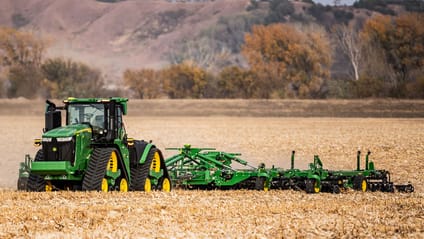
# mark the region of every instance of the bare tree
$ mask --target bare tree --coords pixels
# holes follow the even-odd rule
[[[231,58],[231,51],[227,48],[218,42],[214,40],[209,39],[205,37],[201,38],[187,41],[168,54],[168,58],[171,64],[180,64],[185,61],[189,61],[196,62],[196,65],[209,70],[216,70],[222,68],[221,64],[226,65],[230,64]]]
[[[362,45],[359,39],[358,33],[352,26],[341,24],[343,25],[337,25],[333,28],[333,32],[337,43],[341,50],[348,58],[352,66],[353,72],[353,76],[354,80],[359,80],[359,70],[361,58],[362,49]]]
[[[38,37],[34,34],[30,32],[20,31],[10,28],[0,27],[0,69],[3,73],[5,72],[7,80],[3,80],[3,84],[7,85],[7,93],[9,97],[15,97],[22,96],[32,98],[38,94],[40,84],[42,77],[40,70],[40,67],[46,47],[46,41]]]

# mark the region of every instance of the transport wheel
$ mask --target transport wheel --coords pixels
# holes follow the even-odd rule
[[[335,184],[331,186],[331,189],[332,193],[337,194],[341,193],[341,189],[340,189],[339,185]]]
[[[394,191],[394,187],[393,183],[388,183],[385,190],[387,192],[393,193],[395,190]]]
[[[171,182],[169,178],[168,177],[165,177],[161,178],[159,182],[158,189],[159,191],[170,192],[171,190]]]
[[[27,188],[28,178],[18,178],[17,185],[17,189],[20,190],[26,190]]]
[[[85,172],[85,174],[82,185],[82,190],[87,191],[103,191],[107,192],[109,189],[108,180],[105,178],[106,170],[110,169],[110,162],[116,153],[113,148],[95,148],[92,153],[87,169]]]
[[[268,191],[269,189],[266,182],[266,178],[264,177],[258,177],[256,180],[255,185],[255,189],[261,191]]]
[[[315,193],[319,193],[321,190],[321,188],[318,181],[316,180],[315,179],[314,186],[314,191]]]
[[[45,191],[49,192],[53,191],[53,184],[49,181],[47,181],[45,187]]]
[[[377,190],[378,187],[376,183],[369,183],[368,186],[369,186],[368,190],[370,190],[372,192],[378,191]]]
[[[30,173],[27,184],[27,191],[41,192],[46,190],[46,183],[43,177]],[[35,160],[36,161],[43,161],[44,156],[42,150],[40,150],[36,153]]]
[[[308,193],[319,193],[321,190],[321,188],[317,180],[313,179],[308,179],[307,181],[306,179],[305,186],[305,191]]]
[[[414,192],[414,188],[412,184],[407,184],[409,185],[406,185],[404,192],[409,193],[410,193]]]
[[[160,157],[158,149],[154,148],[152,148],[149,153],[145,162],[142,164],[137,163],[135,166],[131,167],[131,179],[130,190],[133,191],[144,191],[149,192],[152,188],[151,181],[149,178],[149,173],[151,168],[154,172],[155,171],[157,166],[159,166],[159,172],[160,170]],[[155,157],[159,157],[159,163],[157,162],[153,162]]]
[[[353,189],[359,191],[366,192],[368,188],[368,184],[364,176],[360,175],[353,177]]]

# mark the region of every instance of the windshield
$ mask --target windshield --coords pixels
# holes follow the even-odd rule
[[[68,118],[67,120],[68,124],[75,124],[88,123],[92,125],[93,126],[101,128],[105,128],[105,122],[104,118],[105,112],[104,104],[70,104],[68,107]]]

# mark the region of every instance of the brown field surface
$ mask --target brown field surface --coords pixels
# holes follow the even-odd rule
[[[136,116],[203,116],[207,117],[214,116],[251,117],[366,117],[389,118],[424,118],[424,100],[373,99],[361,100],[347,100],[339,99],[323,100],[267,99],[252,99],[248,100],[240,99],[203,99],[199,100],[185,99],[177,99],[173,100],[163,99],[142,100],[136,99],[129,99],[129,116]],[[44,100],[29,100],[23,99],[0,99],[0,115],[43,115],[44,109]],[[60,100],[52,100],[58,105],[62,104]]]
[[[366,193],[346,192],[336,195],[325,193],[310,195],[303,192],[289,191],[258,192],[254,191],[186,191],[176,190],[170,193],[92,193],[74,192],[28,193],[15,191],[19,162],[23,160],[25,153],[29,153],[33,156],[37,149],[32,146],[33,139],[41,136],[44,120],[37,109],[21,114],[12,107],[7,110],[3,100],[0,104],[1,151],[0,172],[0,238],[24,237],[43,238],[277,238],[285,237],[294,238],[350,238],[363,237],[386,238],[424,238],[424,179],[422,171],[424,167],[424,118],[381,118],[285,117],[229,116],[222,113],[207,117],[205,112],[202,116],[167,116],[152,113],[148,116],[130,115],[126,119],[126,127],[130,137],[152,140],[160,148],[181,146],[186,143],[201,147],[215,147],[219,150],[242,153],[242,158],[256,165],[263,161],[268,166],[289,167],[290,151],[297,150],[297,167],[304,168],[312,161],[314,153],[320,155],[326,169],[352,169],[356,167],[356,150],[372,150],[371,158],[378,169],[388,169],[392,174],[392,180],[398,183],[411,182],[417,191],[411,194]],[[166,158],[176,152],[164,151]],[[203,112],[204,108],[197,108],[197,112]]]

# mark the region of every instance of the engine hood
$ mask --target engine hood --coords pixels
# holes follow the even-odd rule
[[[90,132],[91,134],[92,129],[86,124],[75,124],[73,125],[69,125],[53,129],[43,134],[43,138],[58,138],[71,137],[79,133],[86,132]]]

